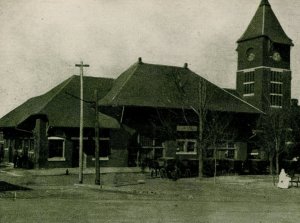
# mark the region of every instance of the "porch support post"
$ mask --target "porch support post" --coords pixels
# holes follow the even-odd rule
[[[40,118],[38,119],[36,119],[36,124],[34,130],[34,168],[38,168],[45,167],[47,166],[48,152],[48,142],[46,130],[46,121]]]

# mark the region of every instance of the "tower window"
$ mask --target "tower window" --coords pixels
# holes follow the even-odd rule
[[[281,72],[280,72],[271,71],[270,84],[270,105],[271,107],[280,108],[282,107],[283,89],[282,74]]]
[[[281,72],[271,71],[271,78],[270,78],[272,83],[272,81],[275,82],[282,82],[282,73]]]
[[[250,82],[254,82],[254,71],[250,71],[252,72],[246,72],[244,77],[245,77],[244,81],[245,83]]]
[[[270,84],[270,93],[273,94],[282,94],[282,83],[278,83],[272,82]]]
[[[254,77],[254,71],[250,71],[252,72],[248,72],[244,73],[244,96],[253,96],[254,94],[254,82],[255,84]]]
[[[282,95],[278,95],[272,94],[271,93],[270,98],[271,107],[280,108],[282,107]]]
[[[244,95],[250,94],[254,94],[254,83],[250,83],[252,84],[244,84]]]

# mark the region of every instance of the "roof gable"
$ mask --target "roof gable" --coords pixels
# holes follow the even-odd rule
[[[265,36],[267,37],[274,42],[279,43],[285,44],[293,46],[292,40],[288,37],[281,26],[268,1],[269,0],[262,0],[260,5],[257,10],[249,25],[244,33],[241,38],[237,41],[238,43],[244,41],[255,38]]]
[[[240,98],[204,79],[187,68],[184,68],[172,66],[158,65],[142,63],[136,63],[123,73],[116,79],[112,88],[105,97],[100,100],[99,103],[104,106],[140,106],[149,107],[172,108],[197,108],[199,102],[198,97],[199,83],[201,79],[206,83],[208,103],[207,107],[212,110],[238,112],[260,113],[261,111],[244,101]]]
[[[80,107],[80,77],[74,75],[49,91],[43,95],[32,98],[27,101],[0,119],[0,127],[16,127],[30,117],[37,114],[41,114],[46,115],[49,121],[49,126],[64,127],[79,127]],[[97,89],[99,98],[103,97],[110,89],[114,79],[91,77],[84,77],[84,101],[94,101],[94,90]],[[94,122],[95,112],[90,103],[84,103],[84,127],[94,127]],[[100,114],[100,118],[104,120],[107,125],[109,117]]]
[[[55,87],[45,94],[35,97],[29,99],[19,106],[4,116],[0,119],[0,127],[14,127],[26,120],[29,116],[37,114],[40,114],[41,110],[49,103],[50,99],[54,97],[70,80],[70,78]]]

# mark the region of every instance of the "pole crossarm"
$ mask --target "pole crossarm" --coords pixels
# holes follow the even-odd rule
[[[85,67],[89,67],[89,65],[87,64],[83,64],[83,62],[82,60],[80,64],[75,64],[76,67],[81,67],[81,68]]]

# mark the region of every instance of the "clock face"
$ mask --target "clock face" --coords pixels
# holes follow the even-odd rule
[[[254,50],[253,48],[249,48],[246,53],[247,59],[249,61],[253,61],[255,59],[255,55]]]
[[[272,59],[275,61],[281,61],[282,57],[281,59],[281,56],[279,52],[275,51],[272,56]]]

